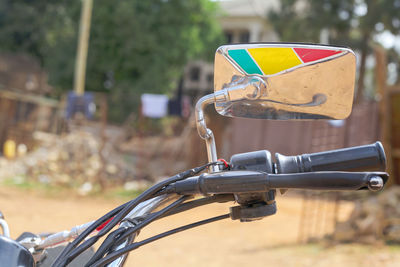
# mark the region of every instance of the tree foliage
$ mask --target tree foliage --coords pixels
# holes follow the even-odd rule
[[[360,62],[358,88],[359,93],[364,89],[364,75],[367,55],[371,53],[371,48],[374,36],[385,31],[388,31],[395,35],[400,35],[400,0],[290,0],[281,0],[281,9],[278,11],[272,11],[267,15],[274,28],[283,41],[297,41],[318,43],[320,39],[322,30],[329,34],[329,43],[348,46],[358,50],[361,53]],[[358,93],[358,98],[362,95]]]
[[[216,18],[218,10],[216,4],[207,0],[120,0],[116,1],[102,0],[94,0],[93,5],[92,19],[86,77],[86,90],[95,91],[108,91],[111,105],[110,112],[113,119],[122,119],[137,108],[140,95],[144,92],[167,93],[173,90],[186,62],[193,58],[211,59],[211,56],[220,42],[222,37]],[[0,3],[0,50],[29,53],[37,57],[49,74],[51,85],[60,90],[71,90],[73,83],[73,76],[81,7],[81,1],[31,0],[5,0]]]

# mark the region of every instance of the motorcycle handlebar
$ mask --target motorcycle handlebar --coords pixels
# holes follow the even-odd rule
[[[386,159],[384,149],[380,142],[375,142],[377,143],[366,145],[334,150],[327,151],[309,154],[304,154],[296,156],[287,156],[277,153],[275,154],[276,160],[276,172],[281,174],[288,173],[317,172],[315,171],[384,171],[386,167]]]
[[[382,189],[388,178],[388,174],[381,172],[323,172],[301,173],[279,174],[269,174],[264,172],[252,171],[228,171],[209,174],[204,174],[176,182],[166,187],[165,193],[174,193],[191,195],[192,194],[228,194],[266,192],[272,189],[287,189],[289,188],[321,190],[351,190],[368,189],[375,191]]]
[[[363,189],[378,190],[382,188],[388,179],[388,175],[384,172],[386,165],[386,160],[383,145],[379,142],[367,145],[296,156],[286,156],[276,153],[276,161],[274,165],[270,154],[267,150],[236,154],[231,159],[231,171],[212,173],[189,178],[175,183],[167,187],[165,193],[192,194],[214,194],[231,193],[235,194],[246,193],[266,192],[272,189],[283,189],[294,188],[324,190],[352,190]]]

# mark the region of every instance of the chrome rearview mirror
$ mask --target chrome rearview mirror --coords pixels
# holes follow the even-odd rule
[[[226,45],[218,48],[215,55],[214,72],[214,93],[204,96],[197,102],[195,111],[198,133],[206,142],[207,151],[209,162],[215,162],[217,158],[214,136],[211,130],[207,128],[204,113],[205,105],[214,104],[217,111],[224,116],[283,120],[294,119],[344,119],[350,114],[353,103],[356,60],[353,51],[347,48],[334,46],[286,43],[261,43],[257,44],[248,44]],[[210,171],[215,172],[219,170],[214,164]]]
[[[355,76],[355,56],[352,50],[343,47],[307,44],[281,43],[262,43],[252,44],[225,45],[218,48],[215,55],[214,74],[214,94],[220,96],[215,103],[215,107],[219,114],[226,116],[284,120],[293,119],[344,119],[350,114],[353,100]]]

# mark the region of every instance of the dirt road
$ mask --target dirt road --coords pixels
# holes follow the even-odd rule
[[[280,267],[293,266],[400,266],[400,247],[386,246],[378,247],[350,244],[327,247],[320,245],[296,245],[301,202],[299,198],[282,196],[278,198],[278,214],[257,222],[248,223],[226,220],[197,228],[169,237],[148,245],[130,254],[127,266],[271,266],[276,265]],[[1,187],[0,192],[0,209],[5,215],[10,227],[11,233],[14,238],[24,231],[38,232],[57,231],[68,229],[75,225],[95,219],[122,202],[120,201],[89,197],[85,198],[71,197],[65,194],[59,197],[44,197],[37,193],[24,190],[6,187]],[[151,225],[141,233],[140,238],[148,237],[153,234],[170,229],[174,227],[217,215],[227,213],[229,205],[223,204],[215,204],[163,219]]]

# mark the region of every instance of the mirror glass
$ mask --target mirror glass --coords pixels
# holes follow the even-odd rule
[[[262,43],[258,44],[248,44],[226,45],[218,48],[215,55],[214,74],[214,91],[216,98],[215,108],[223,116],[285,120],[290,119],[344,119],[350,114],[353,102],[356,62],[354,52],[348,48],[332,46],[309,44],[279,43]]]

